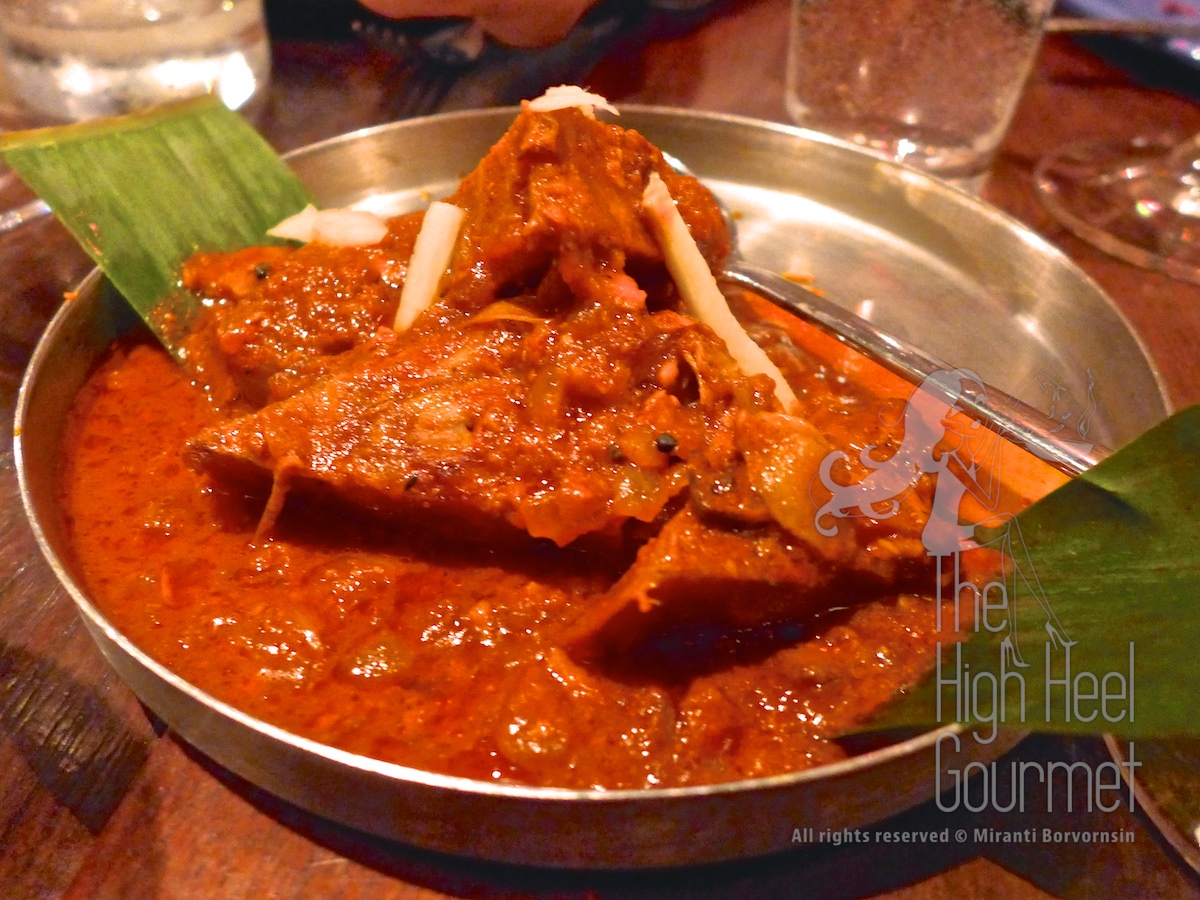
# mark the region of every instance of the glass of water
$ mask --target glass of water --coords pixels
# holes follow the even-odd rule
[[[786,88],[787,110],[796,123],[853,143],[885,157],[909,164],[978,192],[1005,133],[1032,65],[1053,0],[793,0]]]
[[[75,121],[99,116],[120,114],[161,103],[206,93],[218,95],[229,107],[253,112],[269,81],[270,53],[261,0],[4,0],[0,5],[0,45],[7,91],[14,102],[38,124]]]

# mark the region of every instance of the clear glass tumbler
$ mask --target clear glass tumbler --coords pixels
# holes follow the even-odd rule
[[[5,0],[0,6],[0,38],[6,87],[10,97],[38,123],[71,121],[116,114],[204,93],[214,93],[233,109],[251,108],[264,95],[270,72],[270,53],[261,0]]]
[[[786,88],[787,110],[796,123],[853,143],[885,157],[910,164],[976,192],[980,188],[1005,133],[1035,57],[1053,0],[793,0]]]

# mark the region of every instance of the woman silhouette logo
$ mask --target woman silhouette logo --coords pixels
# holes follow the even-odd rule
[[[821,535],[832,536],[838,532],[838,519],[861,516],[883,519],[896,515],[904,498],[924,474],[935,480],[931,511],[922,532],[922,543],[929,555],[936,557],[939,601],[944,560],[952,558],[957,586],[958,554],[984,545],[999,550],[1003,564],[1003,580],[995,585],[1004,591],[1007,633],[1002,641],[1002,653],[1013,665],[1026,666],[1018,647],[1014,600],[1021,585],[1036,599],[1046,616],[1045,628],[1055,646],[1072,644],[1042,590],[1014,513],[999,511],[1001,436],[975,420],[958,415],[958,402],[968,388],[981,395],[986,389],[980,377],[966,368],[937,371],[924,379],[907,402],[903,416],[904,433],[900,445],[890,457],[881,460],[873,457],[874,446],[865,447],[858,458],[869,473],[858,483],[843,484],[833,479],[834,466],[850,461],[844,452],[835,451],[823,459],[818,478],[831,496],[817,511],[814,524]],[[977,522],[962,521],[961,505],[969,493],[991,514]],[[982,544],[976,538],[978,528],[993,529]],[[978,601],[980,589],[968,583]],[[984,441],[973,451],[971,441]]]

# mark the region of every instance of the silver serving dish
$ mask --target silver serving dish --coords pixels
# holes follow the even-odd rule
[[[23,384],[17,412],[15,451],[24,505],[45,556],[73,599],[101,651],[142,700],[187,741],[236,774],[306,809],[375,834],[435,849],[489,859],[555,866],[654,866],[693,863],[768,853],[792,846],[793,828],[836,829],[866,825],[928,800],[935,793],[935,731],[842,762],[785,776],[696,788],[604,792],[530,788],[447,777],[372,760],[295,736],[214,699],[148,657],[109,623],[81,589],[56,500],[57,465],[65,415],[95,358],[114,337],[137,325],[134,316],[95,272],[53,319],[34,355]],[[969,366],[998,387],[1046,410],[1039,373],[1059,383],[1078,409],[1087,401],[1089,376],[1098,408],[1090,437],[1116,447],[1167,415],[1163,387],[1141,344],[1106,296],[1063,255],[1001,212],[944,184],[808,132],[754,121],[675,110],[627,108],[621,120],[683,160],[740,214],[741,245],[749,260],[778,269],[812,274],[828,295],[956,365]],[[327,141],[291,155],[290,162],[321,205],[403,211],[450,192],[512,121],[512,110],[491,110],[412,120]],[[988,746],[964,738],[961,753],[943,756],[944,768],[997,757],[1020,737],[1011,732]]]

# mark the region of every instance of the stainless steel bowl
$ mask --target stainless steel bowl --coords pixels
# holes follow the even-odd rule
[[[712,786],[648,791],[578,791],[487,783],[423,772],[358,756],[285,732],[214,699],[150,658],[110,624],[81,588],[57,499],[57,476],[65,416],[90,368],[105,346],[137,323],[123,302],[96,272],[53,319],[33,356],[19,398],[14,445],[23,501],[40,546],[102,652],[137,695],[184,739],[231,771],[299,806],[372,833],[443,851],[496,860],[555,866],[652,866],[686,864],[762,854],[791,847],[793,828],[837,829],[867,825],[933,797],[936,784],[934,753],[939,732],[931,732],[839,763],[789,775]],[[1092,374],[1098,410],[1091,435],[1110,446],[1119,445],[1167,415],[1162,382],[1129,325],[1095,284],[1048,244],[993,208],[938,182],[808,132],[753,121],[674,110],[632,108],[621,119],[682,159],[739,212],[744,254],[763,265],[811,272],[829,293],[954,364],[970,366],[997,386],[1039,405],[1029,375],[1041,372],[1076,390]],[[511,122],[512,110],[491,110],[413,120],[349,135],[294,153],[290,161],[322,206],[360,205],[394,212],[417,207],[451,190]],[[987,746],[964,737],[961,752],[943,754],[943,769],[998,757],[1020,737],[1010,732]]]

